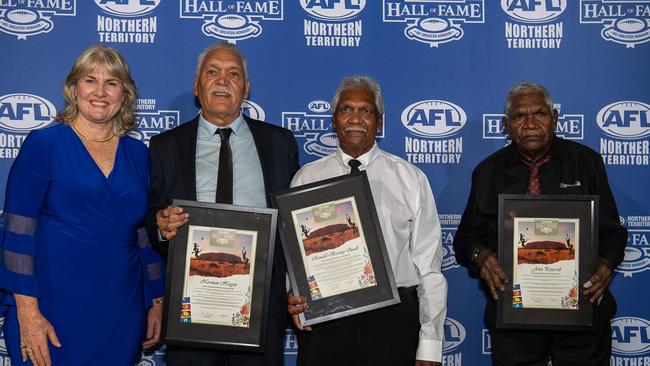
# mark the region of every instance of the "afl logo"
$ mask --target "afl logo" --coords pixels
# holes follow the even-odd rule
[[[32,130],[44,127],[50,124],[56,115],[56,110],[53,104],[47,99],[31,94],[16,93],[2,96],[0,96],[0,128],[8,131],[17,132],[28,132]]]
[[[424,137],[433,137],[438,138],[450,136],[460,131],[466,123],[467,117],[463,109],[453,103],[440,100],[426,100],[411,104],[402,111],[401,120],[404,126],[413,134]]]
[[[309,110],[315,113],[324,113],[330,110],[331,106],[329,105],[331,104],[326,101],[320,100],[316,100],[309,102],[308,105]]]
[[[597,124],[605,133],[613,137],[625,139],[639,139],[650,136],[650,105],[641,102],[633,101],[623,101],[610,104],[601,109],[597,116]]]
[[[364,9],[367,0],[300,0],[300,4],[305,11],[313,17],[321,20],[336,21],[343,21],[354,17]]]
[[[8,356],[7,351],[6,342],[5,344],[4,329],[3,325],[4,323],[4,318],[0,318],[0,357],[4,357]]]
[[[461,323],[447,316],[444,323],[444,333],[443,352],[449,352],[454,350],[460,346],[466,337],[466,333],[465,329]]]
[[[567,6],[567,0],[501,0],[501,6],[504,12],[513,19],[521,22],[530,23],[539,23],[548,22],[557,18],[563,13]]]
[[[640,355],[650,352],[650,323],[645,319],[634,317],[621,317],[612,320],[612,351],[617,354],[622,355]]]
[[[136,366],[156,366],[156,364],[154,360],[151,356],[144,356],[144,354],[140,361]]]
[[[155,9],[160,4],[161,0],[124,0],[120,1],[100,0],[95,0],[96,5],[100,7],[105,12],[114,16],[129,17],[138,17],[149,13]]]
[[[263,109],[257,104],[249,100],[243,100],[241,108],[243,113],[251,118],[262,121],[266,120],[265,119],[265,113]]]

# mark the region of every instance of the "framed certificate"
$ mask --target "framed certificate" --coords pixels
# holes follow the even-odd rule
[[[185,346],[238,350],[262,351],[265,339],[272,265],[277,215],[276,209],[258,208],[178,200],[174,200],[173,205],[181,207],[190,214],[189,221],[178,230],[176,237],[171,240],[169,248],[163,329],[166,344]]]
[[[398,303],[399,298],[366,173],[360,172],[297,187],[272,196],[274,206],[278,208],[279,230],[282,240],[292,290],[295,295],[306,297],[309,307],[300,317],[302,325],[315,324]]]
[[[506,286],[506,290],[500,293],[497,304],[497,327],[508,328],[580,330],[592,328],[595,312],[589,298],[581,294],[583,290],[582,286],[589,278],[595,268],[598,243],[597,227],[598,223],[598,197],[579,195],[510,195],[500,194],[499,199],[499,262],[510,281]]]

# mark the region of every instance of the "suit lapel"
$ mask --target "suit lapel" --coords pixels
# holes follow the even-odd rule
[[[255,145],[262,170],[264,182],[265,191],[267,199],[267,206],[270,207],[269,195],[268,194],[271,189],[271,179],[270,175],[272,171],[272,149],[267,148],[268,140],[262,128],[257,125],[260,123],[264,123],[252,119],[244,115],[244,118],[252,134]]]
[[[187,124],[191,124],[186,129],[182,129],[177,139],[179,155],[179,160],[182,180],[186,197],[190,200],[196,200],[196,146],[198,127],[198,116]]]

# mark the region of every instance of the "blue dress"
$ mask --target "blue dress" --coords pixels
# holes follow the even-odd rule
[[[69,126],[61,124],[29,133],[12,167],[8,178],[4,214],[4,228],[1,240],[0,286],[5,292],[3,300],[8,310],[5,316],[4,334],[13,365],[22,365],[19,331],[12,292],[38,297],[40,311],[52,324],[62,344],[61,349],[49,345],[53,366],[100,365],[133,365],[137,362],[146,327],[146,311],[152,299],[162,295],[161,259],[150,247],[142,226],[148,203],[149,165],[147,148],[143,143],[128,136],[119,139],[113,170],[106,178],[79,138]]]

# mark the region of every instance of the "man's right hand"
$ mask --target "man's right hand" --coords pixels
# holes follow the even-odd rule
[[[287,305],[288,311],[292,318],[294,324],[296,328],[302,331],[311,331],[311,326],[305,326],[303,327],[300,321],[299,314],[304,312],[308,307],[305,297],[300,297],[293,295],[292,291],[289,291],[287,295]]]
[[[496,255],[488,250],[482,250],[479,255],[478,264],[481,278],[485,281],[492,297],[495,301],[498,299],[497,290],[504,291],[506,286],[504,285],[508,283],[508,279],[498,262]]]
[[[170,205],[167,208],[159,210],[156,214],[156,223],[161,236],[166,240],[169,240],[175,237],[177,233],[177,229],[189,221],[189,213],[184,213],[182,208]]]

